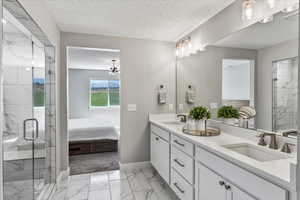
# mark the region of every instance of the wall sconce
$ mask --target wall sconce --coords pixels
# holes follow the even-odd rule
[[[178,57],[182,57],[189,56],[191,53],[192,52],[192,48],[191,37],[189,37],[191,36],[187,37],[179,41],[176,45],[176,56]]]

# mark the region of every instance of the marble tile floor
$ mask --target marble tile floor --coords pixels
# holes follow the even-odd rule
[[[161,178],[155,171],[153,168],[144,168],[144,169],[124,171],[119,170],[76,175],[70,176],[69,180],[65,180],[63,184],[56,190],[51,200],[179,200],[166,183]]]

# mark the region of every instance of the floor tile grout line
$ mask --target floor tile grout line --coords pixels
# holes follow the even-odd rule
[[[126,179],[127,179],[130,190],[130,191],[132,195],[134,200],[136,200],[132,187],[128,178],[129,178],[127,171],[124,171],[124,172],[126,175]]]
[[[107,180],[109,191],[110,196],[110,200],[112,200],[112,192],[110,183],[109,174],[110,171],[107,171],[106,175],[107,173]]]

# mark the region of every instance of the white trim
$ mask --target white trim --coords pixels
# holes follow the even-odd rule
[[[68,166],[68,169],[60,172],[57,178],[57,182],[56,187],[59,188],[61,188],[59,187],[63,184],[62,183],[64,180],[69,178],[70,173],[70,169]]]
[[[120,170],[128,170],[141,169],[148,168],[152,166],[150,162],[151,161],[147,161],[143,162],[139,162],[125,163],[123,163],[120,162],[119,164],[120,166]]]

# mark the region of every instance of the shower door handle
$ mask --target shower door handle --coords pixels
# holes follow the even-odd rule
[[[37,137],[38,139],[39,133],[39,124],[37,119],[33,118],[29,119],[25,119],[23,122],[23,136],[25,140],[30,141],[34,141]],[[30,121],[35,123],[35,129],[36,133],[34,134],[33,132],[32,137],[27,137],[26,131],[27,132],[26,126],[27,122],[29,122]]]

